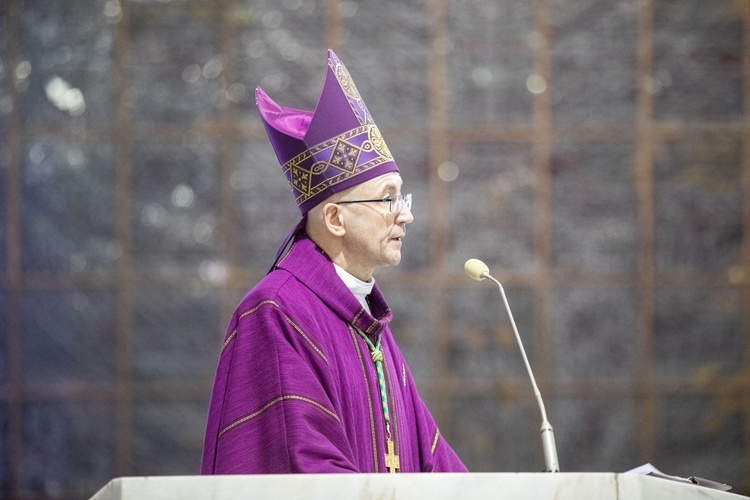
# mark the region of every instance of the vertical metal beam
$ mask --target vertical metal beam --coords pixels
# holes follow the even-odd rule
[[[445,47],[449,36],[447,25],[448,0],[432,0],[427,3],[429,22],[428,90],[429,100],[428,131],[428,155],[429,161],[428,196],[431,213],[430,222],[430,266],[435,272],[437,286],[431,287],[429,299],[432,305],[432,329],[436,338],[430,340],[435,344],[433,365],[437,382],[434,386],[437,403],[436,413],[440,416],[440,420],[448,422],[452,420],[450,398],[451,380],[444,375],[448,373],[448,354],[450,339],[450,322],[446,315],[450,280],[446,278],[445,261],[445,250],[448,246],[448,228],[450,224],[449,197],[447,184],[439,178],[438,171],[439,167],[450,158],[450,137],[448,129],[447,58]]]
[[[23,5],[20,0],[10,0],[8,8],[7,30],[5,34],[8,58],[7,62],[11,75],[9,88],[12,104],[12,110],[8,119],[6,143],[8,151],[8,158],[5,199],[7,240],[8,326],[7,330],[9,379],[8,398],[9,420],[8,424],[9,482],[11,497],[20,496],[21,486],[21,467],[23,452],[23,408],[24,404],[22,344],[21,297],[23,293],[22,244],[22,185],[21,156],[23,131],[19,113],[20,100],[16,88],[16,79],[15,70],[20,61],[21,54],[19,29],[21,12]]]
[[[237,168],[237,150],[239,146],[236,124],[236,104],[229,99],[227,105],[220,115],[219,134],[218,140],[219,144],[220,196],[219,204],[220,220],[221,254],[223,262],[228,272],[236,266],[235,239],[235,230],[237,219],[235,192],[232,186],[232,178]],[[220,47],[225,59],[224,75],[229,86],[235,83],[237,78],[237,59],[234,55],[237,49],[237,25],[235,13],[239,8],[236,0],[223,0],[224,6],[220,21]],[[227,321],[236,305],[233,282],[228,275],[221,287],[220,300],[220,312],[217,325],[218,341],[223,337]],[[251,88],[245,92],[254,92]]]
[[[740,0],[738,3],[743,24],[743,51],[742,55],[743,93],[743,126],[742,179],[743,219],[743,236],[741,253],[743,298],[743,324],[744,346],[743,371],[744,376],[739,380],[750,380],[750,2]],[[743,393],[739,394],[740,400],[745,402],[743,409],[742,419],[744,426],[744,447],[746,468],[745,477],[750,478],[750,387],[746,387]],[[750,489],[750,480],[747,480],[745,487]]]
[[[341,13],[340,15],[339,8],[340,0],[325,0],[324,5],[325,10],[324,23],[324,42],[326,47],[337,52],[340,47],[342,24]]]
[[[553,281],[552,230],[553,191],[551,173],[552,134],[553,136],[551,90],[552,66],[549,41],[552,12],[549,0],[537,0],[534,5],[534,18],[535,28],[538,34],[538,43],[534,45],[534,74],[545,82],[545,91],[534,94],[533,107],[533,124],[534,136],[532,140],[535,199],[536,208],[534,218],[534,249],[539,267],[534,278],[534,294],[536,298],[536,310],[534,316],[535,345],[534,350],[539,358],[535,363],[540,386],[544,389],[552,383],[553,365],[551,339]]]
[[[654,238],[655,232],[654,179],[653,166],[656,141],[654,136],[652,80],[653,68],[653,39],[654,25],[652,0],[640,0],[638,7],[637,32],[637,72],[638,90],[637,103],[635,180],[636,184],[638,227],[637,294],[640,299],[638,320],[635,392],[638,397],[638,450],[641,461],[654,461],[655,447],[657,403],[653,380],[655,285],[654,255],[655,249]]]
[[[116,376],[115,399],[116,421],[116,468],[118,475],[125,476],[132,472],[132,416],[133,412],[132,403],[133,395],[131,342],[133,287],[131,218],[132,196],[131,163],[130,153],[131,141],[130,118],[125,100],[128,84],[127,76],[129,59],[130,29],[129,2],[121,2],[122,16],[115,29],[114,55],[115,77],[115,120],[112,140],[115,150],[116,241],[120,253],[116,263],[115,275],[116,299],[116,322],[115,331],[116,353]]]

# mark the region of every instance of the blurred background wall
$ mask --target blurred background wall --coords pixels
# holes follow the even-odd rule
[[[554,425],[562,471],[624,471],[649,461],[669,474],[703,476],[734,485],[734,492],[750,493],[750,152],[750,2],[744,0],[94,0],[2,0],[0,9],[0,498],[86,498],[115,476],[198,473],[209,391],[226,321],[242,295],[266,273],[278,244],[300,217],[253,105],[257,84],[283,105],[313,109],[322,85],[326,48],[333,48],[347,65],[398,162],[415,203],[401,266],[376,275],[395,313],[393,329],[443,432],[472,471],[541,471],[538,410],[496,287],[470,280],[461,269],[466,258],[483,258],[505,287]]]

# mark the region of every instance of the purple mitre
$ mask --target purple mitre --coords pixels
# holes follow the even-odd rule
[[[260,87],[256,88],[256,101],[261,118],[301,213],[305,215],[310,209],[333,194],[389,172],[398,172],[398,168],[392,156],[346,68],[333,51],[329,50],[326,80],[314,112],[278,106]]]

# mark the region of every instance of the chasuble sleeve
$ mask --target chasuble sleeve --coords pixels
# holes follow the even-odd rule
[[[220,358],[210,406],[202,467],[202,474],[246,474],[316,472],[356,472],[352,454],[340,419],[324,388],[329,363],[322,349],[271,299],[241,307],[231,323]]]

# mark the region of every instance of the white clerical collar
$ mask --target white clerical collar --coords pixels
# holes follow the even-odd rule
[[[334,266],[337,273],[347,287],[354,295],[360,304],[364,307],[367,312],[371,314],[366,298],[371,292],[375,284],[374,278],[372,278],[367,282],[361,280],[352,275],[338,265],[334,263]]]

